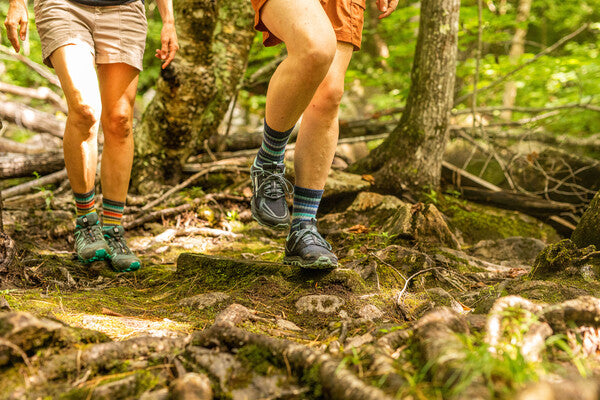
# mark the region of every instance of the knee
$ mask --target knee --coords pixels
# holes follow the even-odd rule
[[[119,139],[123,140],[128,138],[132,133],[132,116],[130,107],[119,107],[106,113],[102,120],[104,134],[106,139]]]
[[[334,35],[319,38],[313,37],[306,40],[300,52],[301,63],[307,70],[312,71],[316,74],[324,76],[327,72],[335,56],[336,52],[337,43]]]
[[[88,133],[94,131],[94,127],[97,123],[99,119],[100,112],[100,108],[84,102],[79,102],[76,104],[69,106],[68,117],[74,125],[79,131]]]
[[[344,86],[343,81],[337,82],[327,81],[326,79],[321,85],[315,94],[311,105],[319,112],[330,114],[334,113],[337,114],[344,92]]]

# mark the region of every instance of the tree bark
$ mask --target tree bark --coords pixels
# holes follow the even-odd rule
[[[591,245],[595,245],[597,249],[600,249],[600,192],[598,192],[583,215],[580,221],[572,235],[572,240],[578,247],[582,248]]]
[[[145,112],[141,123],[136,130],[136,154],[133,179],[134,187],[143,192],[151,190],[158,184],[175,182],[180,178],[185,161],[200,148],[204,140],[216,131],[223,117],[245,71],[249,50],[254,34],[252,27],[253,12],[249,2],[202,0],[182,0],[175,3],[176,24],[181,50],[169,67],[163,70],[157,84],[157,93]]]
[[[526,22],[529,19],[532,0],[520,0],[518,6],[516,20],[517,26],[511,44],[509,56],[511,63],[516,65],[519,59],[524,53],[524,44],[528,29]],[[517,91],[517,87],[515,81],[511,81],[506,83],[503,99],[503,107],[514,107]],[[501,116],[504,119],[510,120],[512,116],[512,111],[504,111]]]
[[[375,183],[381,190],[392,193],[399,193],[406,189],[413,191],[419,191],[426,187],[438,187],[440,182],[442,157],[448,137],[448,128],[455,78],[460,0],[423,0],[421,4],[420,26],[415,57],[411,77],[412,82],[405,110],[398,126],[383,143],[366,158],[358,162],[354,170],[374,171]]]

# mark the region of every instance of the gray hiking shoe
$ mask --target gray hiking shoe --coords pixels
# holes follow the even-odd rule
[[[108,227],[103,228],[104,237],[110,248],[108,257],[114,270],[121,272],[129,272],[138,270],[141,266],[141,262],[139,258],[133,254],[127,245],[124,235],[124,228],[121,225]]]
[[[81,216],[76,219],[76,225],[74,233],[75,241],[75,250],[80,261],[85,263],[89,263],[95,261],[104,260],[108,255],[110,249],[104,239],[100,225],[98,214],[93,212],[88,214]]]
[[[253,194],[251,202],[251,209],[253,218],[260,224],[271,228],[284,230],[288,228],[290,224],[290,215],[285,196],[293,194],[293,187],[289,181],[284,177],[285,169],[284,163],[273,163],[266,163],[261,166],[251,165],[251,178]]]
[[[316,225],[316,219],[309,221],[302,221],[298,229],[293,230],[288,236],[285,248],[285,255],[283,260],[285,264],[289,264],[311,269],[332,269],[337,267],[338,263],[337,257],[333,254],[331,245],[318,233]]]

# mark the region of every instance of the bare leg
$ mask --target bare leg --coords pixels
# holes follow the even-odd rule
[[[120,63],[116,64],[102,64],[98,66],[98,78],[100,86],[102,109],[101,119],[104,136],[104,147],[102,157],[101,179],[103,196],[114,201],[125,202],[128,189],[133,159],[134,144],[132,132],[133,114],[133,108],[137,87],[139,71],[135,68],[126,64]]]
[[[339,124],[338,117],[339,107],[344,90],[344,79],[353,51],[353,44],[338,42],[336,55],[325,78],[317,90],[304,114],[297,139],[294,158],[296,175],[296,186],[312,189],[323,190],[335,153],[339,132]]]
[[[100,96],[94,58],[89,48],[83,45],[67,45],[56,50],[51,56],[51,61],[60,80],[68,105],[68,114],[63,142],[63,148],[66,167],[72,190],[77,193],[87,193],[94,187],[97,162],[97,139],[98,123],[101,110]]]
[[[279,66],[271,78],[267,94],[266,113],[267,125],[277,131],[284,132],[293,127],[308,105],[314,94],[327,72],[335,54],[336,44],[335,34],[328,18],[318,0],[269,0],[261,11],[261,19],[271,32],[285,42],[288,52],[288,56]]]

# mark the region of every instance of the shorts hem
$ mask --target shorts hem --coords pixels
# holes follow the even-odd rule
[[[136,58],[121,54],[114,54],[116,55],[108,54],[97,54],[96,57],[96,64],[109,64],[124,63],[133,67],[141,71],[143,70],[143,62],[141,58]]]
[[[53,53],[60,48],[69,45],[83,45],[87,47],[93,56],[95,56],[95,52],[92,46],[88,43],[83,40],[76,38],[60,38],[52,41],[48,45],[42,44],[42,53],[43,63],[50,68],[54,68],[51,62],[50,58]]]

